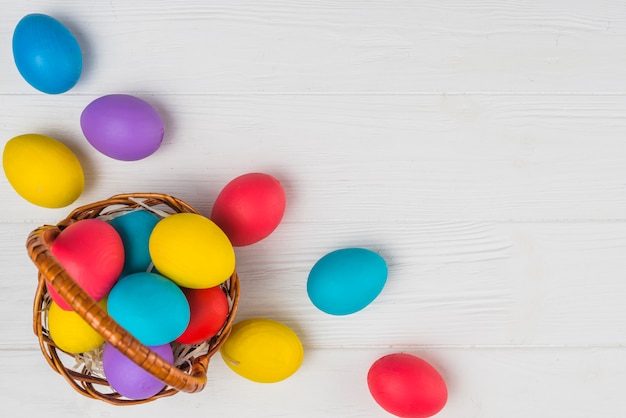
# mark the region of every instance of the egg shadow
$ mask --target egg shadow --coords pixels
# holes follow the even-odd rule
[[[55,13],[49,15],[61,22],[75,37],[80,47],[82,58],[82,68],[80,78],[77,84],[77,87],[84,82],[89,81],[93,73],[93,69],[98,66],[97,61],[98,54],[94,50],[93,43],[88,35],[89,33],[88,26],[89,22],[79,22],[74,19],[72,15],[68,15],[63,13]]]
[[[98,174],[98,169],[93,157],[93,150],[88,149],[84,146],[80,146],[79,143],[80,138],[76,138],[66,133],[65,133],[52,130],[47,132],[43,132],[44,135],[57,140],[67,146],[75,154],[79,161],[83,170],[85,179],[84,189],[81,195],[88,194],[92,189],[97,189],[99,180],[102,176]]]
[[[154,94],[149,94],[137,93],[136,96],[150,104],[157,112],[161,118],[164,126],[164,134],[162,143],[156,153],[164,153],[171,152],[167,150],[172,144],[171,139],[176,138],[177,126],[176,119],[173,115],[169,106],[165,104],[160,95]],[[130,95],[134,93],[126,93]]]

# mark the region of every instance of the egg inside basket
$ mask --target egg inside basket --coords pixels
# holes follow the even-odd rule
[[[130,405],[144,403],[175,394],[180,391],[192,393],[201,391],[206,385],[209,360],[219,349],[230,333],[237,309],[239,296],[239,282],[236,272],[220,285],[228,300],[229,311],[224,325],[216,335],[205,341],[195,344],[172,343],[174,358],[173,364],[165,360],[137,339],[119,324],[77,284],[59,263],[50,250],[51,246],[58,234],[70,225],[81,220],[94,218],[107,219],[128,211],[144,209],[163,217],[178,213],[200,213],[179,198],[157,193],[136,193],[117,195],[105,200],[86,205],[73,210],[67,217],[55,225],[44,225],[31,232],[27,241],[27,250],[38,271],[38,285],[34,299],[33,314],[34,333],[38,338],[42,353],[52,369],[60,373],[74,389],[85,396],[117,405]],[[157,394],[144,399],[130,399],[121,395],[111,387],[102,369],[102,347],[85,353],[73,354],[61,350],[51,338],[48,323],[48,313],[52,300],[48,291],[46,282],[109,344],[147,372],[164,383],[165,387]]]

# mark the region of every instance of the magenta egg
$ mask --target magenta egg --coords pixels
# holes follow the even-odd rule
[[[106,296],[118,279],[124,264],[124,249],[122,239],[113,226],[104,221],[97,219],[85,219],[76,222],[61,231],[52,244],[50,251],[66,271],[87,294],[97,301]],[[53,300],[64,310],[71,310],[71,306],[47,283],[47,288]]]
[[[375,401],[388,412],[402,418],[426,418],[436,414],[446,405],[448,394],[446,384],[444,380],[437,370],[423,359],[407,353],[397,353],[382,357],[373,364],[368,372],[367,381],[370,392]]]
[[[117,350],[107,342],[105,346],[102,358],[102,365],[105,376],[111,387],[124,397],[135,400],[147,399],[159,393],[167,385],[149,373]],[[148,347],[154,352],[160,356],[169,363],[173,363],[173,351],[169,344]]]
[[[145,101],[134,96],[123,94],[113,94],[100,97],[89,104],[82,112],[80,122],[83,133],[89,143],[100,152],[116,160],[133,161],[145,158],[156,152],[161,145],[164,134],[164,125],[161,117],[155,108]]]

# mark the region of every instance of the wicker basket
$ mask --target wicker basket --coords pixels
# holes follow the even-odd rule
[[[49,250],[56,236],[66,227],[79,220],[106,216],[142,207],[167,213],[199,213],[195,209],[179,199],[164,194],[148,193],[119,195],[75,209],[68,217],[55,226],[45,225],[30,233],[27,242],[28,253],[38,269],[38,284],[34,300],[33,315],[34,332],[38,338],[42,352],[52,368],[63,376],[76,391],[90,398],[97,399],[116,405],[131,405],[149,402],[159,398],[170,396],[181,391],[192,393],[201,391],[206,386],[208,362],[211,356],[217,352],[230,333],[238,304],[239,294],[239,281],[236,273],[221,285],[229,300],[230,311],[225,325],[217,335],[204,343],[191,346],[182,346],[175,350],[175,366],[168,363],[141,343],[117,323],[92,299],[81,289],[59,264]],[[112,389],[102,374],[96,371],[81,356],[67,353],[57,348],[49,335],[47,327],[47,315],[50,298],[46,288],[46,280],[73,308],[84,319],[113,346],[147,371],[165,383],[165,388],[155,396],[140,400],[125,399]],[[186,356],[182,364],[177,364],[182,355]]]

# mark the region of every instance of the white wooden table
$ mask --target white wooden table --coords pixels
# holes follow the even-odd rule
[[[366,375],[370,365],[382,355],[403,351],[421,356],[441,371],[449,387],[449,402],[437,417],[623,417],[626,413],[626,57],[626,7],[623,1],[560,0],[412,1],[408,0],[286,1],[17,1],[1,0],[0,7],[0,129],[2,141],[30,131],[51,136],[69,144],[84,164],[88,185],[74,207],[122,192],[155,191],[178,196],[208,214],[218,192],[231,178],[250,171],[271,172],[284,183],[289,203],[284,221],[267,240],[236,251],[243,286],[238,319],[265,317],[283,321],[298,332],[306,348],[302,369],[284,382],[268,385],[249,382],[231,372],[217,355],[210,364],[208,386],[201,394],[183,394],[138,407],[118,408],[79,396],[45,364],[32,331],[31,306],[37,275],[25,252],[25,236],[40,224],[57,222],[70,211],[38,208],[20,199],[2,175],[0,246],[0,397],[3,417],[78,417],[388,417],[367,392]],[[18,75],[11,53],[12,30],[22,16],[35,12],[47,13],[63,21],[75,33],[83,49],[85,66],[79,85],[64,95],[51,96],[35,91]],[[166,119],[166,138],[160,151],[145,160],[130,163],[112,160],[94,151],[81,134],[79,114],[94,98],[111,93],[132,93],[154,104]],[[306,279],[311,266],[325,253],[345,246],[363,246],[379,252],[389,262],[389,282],[377,300],[360,313],[333,318],[315,309],[306,296]]]

